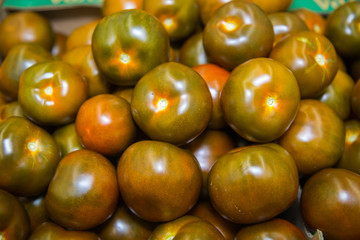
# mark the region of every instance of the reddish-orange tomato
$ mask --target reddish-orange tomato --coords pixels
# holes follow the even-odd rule
[[[124,150],[135,140],[136,132],[136,127],[131,114],[130,104],[124,99],[111,94],[102,94],[89,99],[82,104],[79,110],[75,121],[76,131],[82,143],[86,148],[105,155],[115,155],[119,154]]]
[[[290,127],[279,140],[279,144],[285,148],[294,158],[298,170],[300,174],[310,175],[324,168],[327,168],[335,165],[338,160],[340,159],[344,149],[345,139],[345,130],[343,122],[332,109],[325,104],[317,100],[302,100],[300,104],[299,110],[294,121]]]
[[[95,20],[80,26],[70,33],[66,40],[66,51],[68,51],[76,47],[82,46],[85,45],[91,45],[92,41],[92,36],[95,29],[100,20]]]
[[[301,9],[294,10],[293,13],[295,14],[303,20],[307,26],[310,31],[313,31],[319,34],[324,34],[326,25],[326,21],[322,15],[318,13],[311,10],[305,8],[301,8]]]
[[[249,141],[260,142],[267,142],[275,140],[283,134],[288,128],[296,116],[300,101],[300,94],[297,82],[291,71],[279,62],[266,58],[258,58],[247,61],[233,70],[223,89],[221,96],[221,102],[226,121],[238,134]]]
[[[293,158],[284,148],[274,143],[250,146],[233,150],[218,159],[210,171],[208,178],[208,188],[211,202],[215,209],[225,218],[233,222],[245,224],[256,223],[271,219],[285,210],[295,201],[298,192],[299,180],[298,172]]]
[[[54,176],[49,185],[48,190],[45,196],[45,206],[51,220],[64,227],[76,230],[84,230],[92,228],[99,225],[104,222],[112,215],[116,208],[118,201],[119,194],[116,176],[116,170],[109,160],[97,153],[89,150],[79,150],[70,153],[61,159]]]
[[[203,44],[203,34],[202,32],[198,32],[193,35],[186,40],[182,46],[180,50],[179,57],[179,62],[186,65],[190,67],[194,67],[198,65],[205,64],[210,62],[210,60],[205,51]]]
[[[179,148],[171,144],[157,141],[140,141],[128,147],[119,160],[117,168],[117,174],[120,191],[122,198],[126,204],[136,215],[145,220],[153,222],[163,222],[173,220],[183,215],[193,207],[197,201],[200,193],[202,180],[201,170],[194,156]]]
[[[103,16],[107,16],[120,11],[130,9],[142,9],[143,0],[104,0],[102,6],[102,14]]]

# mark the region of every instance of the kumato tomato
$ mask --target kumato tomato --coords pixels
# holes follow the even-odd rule
[[[27,240],[30,232],[30,228],[29,219],[25,210],[21,204],[16,197],[9,193],[1,189],[0,190],[0,239],[9,240]]]
[[[98,153],[88,150],[79,150],[70,153],[61,159],[54,176],[49,185],[48,190],[45,196],[45,206],[50,219],[56,223],[66,228],[77,230],[84,230],[92,228],[99,225],[104,222],[112,215],[116,208],[118,201],[119,193],[116,176],[116,170],[110,161]]]
[[[279,218],[276,218],[266,222],[253,225],[247,226],[241,229],[236,235],[235,240],[261,239],[277,239],[306,240],[306,238],[299,228],[287,221]]]
[[[360,81],[356,81],[351,97],[351,107],[352,111],[359,120],[360,118]]]
[[[67,38],[66,41],[66,51],[68,51],[74,48],[85,45],[91,45],[92,41],[92,36],[97,25],[100,20],[94,20],[77,28],[72,32],[70,34]]]
[[[113,94],[124,99],[130,104],[131,104],[131,102],[133,91],[133,87],[120,87],[118,88],[113,93]]]
[[[74,121],[77,112],[81,105],[86,99],[88,95],[88,89],[86,80],[77,70],[67,63],[60,61],[49,61],[36,64],[25,70],[20,79],[19,85],[18,100],[26,116],[30,119],[38,124],[45,125],[57,125],[66,124]]]
[[[149,238],[149,240],[156,240],[179,239],[191,239],[198,240],[202,239],[211,240],[224,240],[224,238],[220,232],[211,224],[205,220],[194,216],[186,215],[173,221],[159,225],[153,232]]]
[[[295,76],[299,84],[302,98],[311,98],[318,97],[325,88],[330,85],[338,70],[337,55],[334,47],[328,39],[322,35],[308,31],[306,32],[294,33],[282,41],[275,45],[270,54],[270,58],[281,62],[291,70]]]
[[[233,70],[222,91],[221,96],[221,102],[226,122],[241,136],[249,141],[258,142],[267,142],[275,140],[283,134],[288,128],[296,116],[300,101],[300,93],[297,81],[291,71],[282,64],[271,59],[263,58],[258,58],[247,61]]]
[[[183,150],[171,144],[157,141],[139,141],[127,148],[120,158],[117,168],[117,174],[120,191],[123,200],[130,210],[144,220],[154,222],[161,222],[170,221],[182,216],[194,206],[198,199],[200,193],[202,181],[202,177],[200,168],[194,156]]]
[[[279,12],[287,10],[293,1],[294,0],[274,0],[270,1],[266,0],[248,0],[246,1],[252,2],[258,5],[264,12],[269,13]]]
[[[186,39],[180,50],[179,57],[179,62],[190,67],[194,67],[198,65],[205,64],[210,62],[210,60],[205,51],[203,44],[203,32],[199,32]]]
[[[177,145],[181,145],[191,141],[202,133],[208,125],[212,112],[212,98],[208,86],[202,77],[194,70],[182,64],[173,62],[169,62],[158,66],[144,76],[135,87],[132,98],[131,107],[132,115],[136,123],[144,133],[152,139],[171,143]]]
[[[20,105],[18,101],[12,101],[14,102],[7,103],[3,105],[0,105],[0,123],[1,123],[7,119],[7,118],[12,116],[25,117],[25,116]]]
[[[61,155],[61,157],[63,157],[69,153],[78,150],[84,149],[84,148],[76,131],[75,124],[76,123],[71,123],[64,126],[62,126],[56,129],[51,135],[55,138],[54,139],[58,145]]]
[[[297,9],[292,12],[295,14],[303,20],[307,26],[310,31],[313,31],[319,34],[324,34],[326,25],[326,21],[324,17],[321,14],[311,10],[304,8],[300,8],[302,9]]]
[[[299,109],[295,119],[291,126],[279,140],[279,144],[289,152],[295,160],[299,173],[306,175],[310,175],[322,169],[334,166],[341,157],[344,149],[345,139],[345,128],[343,122],[331,108],[324,103],[317,100],[308,99],[301,101]]]
[[[32,232],[40,225],[45,222],[51,221],[50,220],[46,211],[44,199],[44,194],[43,194],[33,197],[20,197],[19,199],[22,204],[24,207],[29,218],[30,224],[30,232]]]
[[[62,56],[66,51],[66,42],[67,36],[61,33],[55,33],[55,41],[51,50],[51,54],[55,57],[57,57],[61,58]]]
[[[158,65],[168,61],[169,49],[169,37],[163,25],[153,16],[142,10],[134,9],[121,11],[106,17],[101,20],[95,29],[92,39],[92,48],[95,61],[101,73],[105,76],[107,80],[114,84],[122,86],[130,86],[135,85],[140,78],[146,73]]]
[[[267,15],[255,4],[244,1],[232,1],[219,8],[210,19],[206,25],[203,34],[203,42],[205,50],[208,55],[213,62],[227,69],[232,69],[249,59],[259,57],[266,57],[272,48],[274,37],[273,27]]]
[[[112,14],[123,10],[134,9],[142,9],[143,0],[104,0],[102,6],[101,10],[103,16],[107,16]]]
[[[360,221],[359,217],[360,213],[360,208],[359,204],[360,200],[360,176],[357,174],[345,169],[339,169],[329,168],[320,171],[309,178],[306,182],[303,189],[301,199],[301,207],[302,215],[306,224],[309,228],[314,230],[318,229],[322,231],[326,240],[356,240],[360,239]]]
[[[285,210],[294,202],[297,196],[299,183],[298,172],[293,158],[284,148],[274,143],[250,146],[232,150],[220,158],[214,165],[210,171],[208,178],[208,188],[211,202],[215,209],[225,218],[233,222],[245,224],[256,223],[271,219]]]
[[[206,24],[212,16],[217,9],[226,3],[227,3],[233,0],[198,0],[199,7],[200,13],[200,17],[203,24],[206,25]]]
[[[46,190],[48,185],[54,174],[60,158],[60,153],[56,143],[50,134],[25,118],[21,117],[8,117],[0,126],[0,155],[0,188],[19,196],[32,196],[40,194]]]

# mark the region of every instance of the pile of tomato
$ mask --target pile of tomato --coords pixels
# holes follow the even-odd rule
[[[327,240],[360,240],[360,80],[360,2],[345,3],[326,17],[306,9],[286,11],[292,1],[240,0],[104,0],[103,18],[76,28],[69,36],[54,32],[49,21],[37,12],[19,11],[10,13],[0,24],[0,54],[2,58],[0,69],[0,240],[90,239],[164,239],[238,240],[245,239],[309,239],[319,229]]]

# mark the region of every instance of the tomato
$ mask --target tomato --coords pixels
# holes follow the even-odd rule
[[[30,231],[31,233],[40,225],[45,222],[50,221],[47,214],[45,207],[44,199],[44,195],[42,193],[42,195],[31,197],[24,198],[24,197],[19,198],[20,201],[24,207],[29,218],[30,224]]]
[[[24,240],[28,239],[28,236],[30,232],[30,227],[29,220],[27,214],[25,210],[18,200],[11,194],[1,189],[0,190],[0,239],[9,240]]]
[[[54,42],[54,33],[51,25],[48,19],[37,13],[29,11],[19,11],[10,14],[1,22],[0,27],[0,53],[3,57],[7,55],[8,51],[14,46],[19,43],[23,42],[36,43],[38,44],[50,52]]]
[[[259,57],[266,57],[271,50],[274,39],[274,34],[271,22],[267,16],[257,5],[243,1],[233,1],[223,5],[217,10],[206,25],[203,34],[203,43],[206,52],[212,61],[228,69],[232,69],[249,59]]]
[[[319,98],[320,101],[325,103],[333,109],[337,113],[339,117],[343,120],[347,119],[350,115],[351,109],[351,96],[353,92],[354,86],[355,85],[353,79],[345,72],[338,70],[337,74],[336,74],[334,79],[330,85],[326,88]]]
[[[268,142],[276,139],[282,135],[288,128],[294,119],[297,112],[300,100],[300,94],[297,82],[290,70],[280,63],[271,59],[263,58],[258,58],[250,60],[234,69],[226,83],[221,94],[221,104],[223,109],[226,122],[241,136],[249,141],[260,142]]]
[[[134,88],[131,105],[131,109],[133,117],[136,123],[151,139],[168,142],[177,145],[185,144],[201,134],[207,126],[210,120],[212,112],[212,98],[208,87],[206,83],[198,73],[192,69],[179,63],[169,62],[158,66],[144,76]]]
[[[90,22],[85,24],[78,27],[70,33],[66,40],[66,51],[68,51],[76,47],[82,46],[85,45],[91,45],[92,41],[92,36],[96,27],[100,20],[94,20]]]
[[[84,148],[81,143],[80,139],[76,131],[75,124],[76,123],[71,123],[56,129],[52,134],[52,135],[54,139],[58,145],[61,155],[61,157],[63,157],[69,153],[78,150],[84,149]]]
[[[143,9],[149,13],[154,16],[163,24],[169,35],[170,39],[174,40],[178,40],[183,39],[190,35],[196,28],[199,17],[199,9],[198,5],[197,0],[175,0],[171,1],[165,0],[143,0]]]
[[[275,218],[266,222],[253,225],[243,228],[236,234],[235,240],[258,239],[281,239],[302,240],[306,240],[306,238],[299,228],[287,221],[279,218]]]
[[[101,76],[99,71],[95,63],[90,45],[83,45],[81,46],[75,47],[63,54],[62,59],[63,61],[68,63],[76,69],[86,78],[88,87],[88,96],[91,97],[101,94],[110,93],[110,87],[106,80]]]
[[[13,102],[2,105],[0,105],[0,123],[1,123],[7,119],[7,118],[12,116],[25,117],[25,116],[19,103],[17,102],[19,101],[13,101]]]
[[[16,100],[18,95],[19,81],[21,75],[23,71],[35,64],[38,63],[50,60],[52,60],[52,57],[50,53],[39,45],[35,44],[27,43],[23,43],[15,46],[9,51],[3,62],[0,67],[0,90],[8,99],[12,101]]]
[[[86,148],[105,155],[115,155],[119,154],[124,150],[135,140],[136,132],[136,127],[131,115],[130,104],[124,99],[111,94],[102,94],[89,99],[82,104],[79,110],[75,121],[76,131],[82,143]]]
[[[341,71],[347,72],[347,66],[345,64],[344,60],[338,55],[337,54],[338,69],[339,70],[343,70]],[[352,75],[353,79],[354,77],[351,72],[349,73]],[[357,79],[359,78],[354,78]],[[359,76],[360,78],[360,75]]]
[[[200,16],[203,24],[206,25],[209,20],[217,9],[223,5],[231,1],[232,0],[198,0],[199,8],[200,12]]]
[[[26,116],[36,123],[44,125],[58,125],[70,123],[74,120],[80,106],[86,99],[88,95],[87,84],[83,76],[75,69],[70,65],[61,61],[50,61],[36,64],[25,70],[20,79],[19,85],[18,100]]]
[[[31,196],[39,194],[45,191],[50,181],[54,174],[60,158],[60,154],[56,143],[51,135],[25,118],[19,117],[10,117],[1,123],[0,128],[0,150],[1,154],[0,161],[0,188],[19,196]]]
[[[129,104],[131,104],[131,100],[133,92],[134,89],[131,87],[125,87],[123,88],[121,87],[119,88],[113,92],[113,94],[119,97],[121,97],[126,100]]]
[[[335,49],[329,40],[322,35],[311,32],[301,32],[292,34],[287,38],[282,41],[275,46],[269,57],[282,63],[290,69],[294,74],[299,84],[302,98],[313,98],[318,96],[333,80],[338,70],[337,57]]]
[[[102,6],[101,10],[103,16],[107,16],[120,11],[122,10],[133,9],[142,9],[143,0],[104,0]]]
[[[126,240],[147,240],[150,235],[155,227],[155,224],[147,222],[139,218],[135,215],[124,205],[120,205],[110,219],[100,226],[96,231],[102,240],[119,240],[117,239]]]
[[[330,169],[324,169],[310,177],[306,182],[303,189],[301,200],[301,208],[303,217],[306,225],[312,229],[320,229],[323,233],[326,240],[354,240],[360,238],[360,221],[359,217],[360,211],[359,203],[360,199],[360,176],[350,171],[343,169]]]
[[[358,174],[360,174],[360,122],[357,120],[350,120],[345,122],[346,135],[345,138],[345,144],[344,151],[341,158],[337,163],[336,167],[350,170]]]
[[[133,10],[125,10],[106,17],[101,20],[95,29],[92,40],[92,48],[95,61],[100,71],[111,83],[122,86],[133,86],[146,73],[158,65],[168,61],[169,49],[169,37],[163,25],[153,16],[144,11],[135,9]]]
[[[198,137],[188,144],[183,147],[189,150],[193,153],[200,165],[202,171],[203,181],[201,193],[202,198],[208,198],[208,193],[207,182],[208,174],[211,168],[218,158],[235,148],[235,144],[232,138],[226,133],[222,131],[206,130]]]
[[[53,56],[61,58],[62,56],[66,51],[66,46],[67,36],[61,33],[55,33],[55,40],[52,49],[51,48],[51,53]]]
[[[49,185],[48,190],[45,196],[45,206],[51,220],[64,227],[76,230],[84,230],[92,228],[106,221],[112,214],[115,210],[117,205],[119,194],[116,176],[116,170],[109,160],[97,153],[89,150],[79,150],[70,153],[61,159],[54,176]]]
[[[296,163],[299,173],[306,175],[310,175],[324,168],[332,167],[340,159],[344,149],[345,139],[345,130],[343,122],[332,109],[325,104],[317,100],[309,100],[302,100],[300,104],[299,110],[294,121],[290,127],[279,140],[279,144],[287,150],[293,157]]]
[[[245,224],[255,223],[271,219],[285,210],[294,202],[297,196],[299,183],[298,174],[295,163],[292,157],[285,149],[278,145],[273,143],[257,145],[234,149],[220,158],[219,158],[210,171],[208,178],[208,187],[211,203],[221,216],[233,222]]]
[[[220,95],[223,88],[226,82],[230,75],[228,71],[214,64],[204,64],[193,67],[193,69],[201,75],[206,82],[209,88],[212,97],[213,107],[212,116],[208,127],[211,129],[221,129],[226,127],[227,125],[225,121],[223,111],[221,107],[220,100]]]
[[[36,229],[31,235],[29,239],[30,240],[50,240],[48,239],[55,240],[69,239],[74,240],[100,240],[99,236],[92,232],[78,231],[74,231],[63,229],[62,227],[50,222],[45,222],[37,228]]]
[[[156,240],[179,239],[192,239],[196,240],[200,239],[213,240],[222,240],[224,239],[220,232],[212,225],[206,221],[194,216],[186,215],[182,217],[170,222],[159,225],[153,232],[149,239],[150,240]]]
[[[210,60],[205,51],[203,44],[203,34],[202,32],[198,32],[191,36],[185,41],[180,50],[179,62],[186,65],[190,67],[194,67],[198,65],[205,64],[210,62]]]
[[[199,201],[189,213],[189,214],[200,218],[212,224],[223,236],[225,240],[234,240],[235,235],[239,228],[239,225],[233,223],[221,217],[217,211],[213,208],[210,202]]]
[[[122,198],[128,207],[138,216],[146,221],[159,222],[170,221],[183,215],[193,207],[198,199],[201,188],[202,177],[200,167],[196,160],[192,155],[177,147],[171,144],[157,141],[139,141],[127,148],[120,158],[117,168],[117,174],[120,191]]]
[[[297,9],[292,12],[295,14],[303,20],[310,31],[313,31],[319,34],[324,34],[326,25],[326,21],[322,15],[316,12],[305,8],[300,8],[302,9]]]
[[[336,49],[340,56],[347,58],[353,58],[355,59],[360,57],[360,30],[359,26],[360,10],[360,2],[350,2],[345,4],[344,4],[332,12],[327,18],[327,22],[325,30],[325,34],[328,38],[334,45]]]
[[[351,97],[351,107],[352,111],[358,119],[359,117],[360,119],[360,81],[356,81]]]
[[[292,33],[299,32],[308,31],[308,28],[305,23],[301,18],[294,14],[289,12],[277,12],[275,13],[269,14],[268,16],[273,26],[275,39],[273,44],[274,46],[280,41],[288,36]]]
[[[258,5],[261,9],[267,13],[271,13],[284,11],[287,10],[293,1],[294,0],[274,0],[270,1],[266,0],[246,0],[252,2]]]

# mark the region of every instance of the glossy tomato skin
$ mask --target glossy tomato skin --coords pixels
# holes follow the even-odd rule
[[[261,9],[267,13],[272,13],[277,12],[286,11],[291,4],[293,0],[277,0],[273,1],[263,0],[249,0],[247,1],[252,2],[258,5]]]
[[[30,226],[29,219],[25,210],[21,204],[16,197],[9,193],[1,189],[0,190],[0,238],[8,240],[26,240],[30,232]]]
[[[123,88],[121,87],[119,88],[113,92],[113,94],[124,99],[130,104],[131,104],[131,101],[134,88],[132,87],[125,87]]]
[[[101,10],[103,16],[107,16],[120,11],[130,9],[142,9],[143,0],[104,0],[102,6]]]
[[[135,87],[132,98],[131,107],[132,115],[137,125],[152,139],[171,143],[177,145],[185,144],[201,134],[207,126],[210,120],[212,112],[212,98],[208,86],[201,76],[194,70],[182,64],[173,62],[169,62],[158,66],[144,76]]]
[[[8,51],[14,46],[19,43],[23,42],[27,42],[39,44],[47,50],[50,51],[53,45],[54,41],[54,33],[51,26],[50,22],[44,17],[38,13],[29,11],[19,11],[14,13],[10,14],[1,22],[0,27],[0,53],[3,57],[7,55]]]
[[[356,58],[360,57],[360,30],[358,26],[358,20],[360,16],[360,2],[352,2],[344,4],[335,10],[328,16],[325,30],[325,34],[328,38],[334,45],[336,49],[340,56],[347,58]]]
[[[83,144],[82,146],[81,141],[76,131],[75,124],[76,123],[71,123],[56,129],[52,134],[52,135],[54,139],[58,145],[61,155],[61,157],[63,157],[69,153],[78,150],[84,149]]]
[[[112,94],[102,94],[89,99],[82,104],[79,110],[75,121],[76,131],[77,132],[81,142],[87,149],[92,150],[105,155],[115,155],[119,154],[123,151],[135,140],[136,132],[136,127],[131,115],[130,104],[124,99]]]
[[[64,229],[60,226],[51,222],[45,222],[37,228],[36,229],[31,235],[29,239],[30,240],[50,240],[48,239],[55,240],[69,239],[74,240],[100,240],[99,236],[92,232],[78,231],[73,231]]]
[[[206,25],[203,34],[203,42],[205,50],[208,55],[213,62],[227,69],[232,69],[247,60],[258,57],[266,57],[271,50],[274,39],[274,34],[271,22],[265,13],[255,4],[244,1],[233,1],[224,5],[217,10]]]
[[[353,113],[354,113],[358,120],[359,118],[360,120],[360,81],[356,81],[351,97],[351,109]]]
[[[55,40],[53,46],[51,50],[51,54],[55,57],[57,57],[61,58],[62,56],[66,51],[66,44],[67,36],[65,34],[59,33],[55,33]]]
[[[203,24],[206,25],[206,24],[217,9],[226,3],[230,2],[232,0],[198,0],[200,13],[200,17]]]
[[[214,64],[204,64],[196,66],[192,68],[201,75],[207,84],[209,88],[212,97],[213,107],[212,116],[208,127],[211,129],[221,129],[226,127],[227,125],[225,121],[223,111],[221,107],[220,99],[220,95],[225,84],[230,75],[230,72]]]
[[[301,101],[298,113],[293,123],[283,136],[279,140],[279,144],[287,150],[293,157],[296,163],[299,173],[306,175],[310,175],[324,168],[327,168],[335,165],[338,160],[340,159],[344,149],[345,139],[345,128],[343,122],[332,109],[325,104],[317,100],[306,99]]]
[[[150,223],[141,219],[135,215],[124,205],[120,205],[110,219],[103,224],[96,230],[97,234],[101,237],[102,240],[116,240],[120,239],[125,240],[147,240],[156,226],[156,224]]]
[[[210,60],[205,51],[203,44],[203,34],[202,32],[198,32],[191,36],[185,41],[180,50],[179,62],[190,67],[194,67],[198,65],[205,64],[210,62]]]
[[[75,117],[80,106],[86,99],[88,95],[88,90],[85,78],[75,69],[70,65],[61,61],[49,61],[36,64],[26,70],[20,79],[19,86],[19,93],[18,100],[26,116],[33,121],[42,125],[57,125],[66,124],[74,121]]]
[[[338,70],[337,74],[336,74],[334,79],[330,85],[326,88],[319,98],[320,101],[325,103],[333,109],[338,115],[342,120],[346,120],[350,116],[351,110],[351,97],[355,85],[353,80],[347,73],[342,71],[343,70]]]
[[[316,33],[307,31],[308,32],[301,32],[292,34],[274,47],[270,54],[270,58],[281,62],[291,70],[295,76],[299,84],[302,98],[313,98],[318,96],[332,81],[336,74],[338,69],[337,56],[335,49],[331,42],[324,36]]]
[[[266,222],[248,226],[240,230],[236,235],[235,240],[258,239],[271,239],[302,240],[306,240],[306,238],[299,228],[287,221],[279,218],[275,218]]]
[[[223,240],[224,238],[218,230],[212,225],[206,221],[194,216],[186,215],[182,217],[170,222],[159,225],[153,232],[149,239],[150,240],[164,240],[169,239],[170,235],[172,237],[170,239],[181,239],[204,240]]]
[[[70,33],[66,40],[66,51],[68,51],[74,48],[81,46],[87,45],[91,45],[92,41],[92,36],[96,27],[100,20],[94,20],[90,22],[78,27]]]
[[[122,86],[133,86],[146,73],[158,65],[168,61],[169,49],[169,37],[163,25],[153,16],[142,10],[135,9],[131,10],[125,10],[106,17],[101,20],[95,30],[92,39],[92,48],[95,61],[100,71],[111,83]]]
[[[273,143],[257,145],[234,149],[220,158],[214,165],[210,171],[208,179],[208,184],[210,199],[213,206],[223,217],[233,222],[245,224],[256,223],[270,219],[284,211],[295,201],[298,191],[299,182],[297,169],[294,161],[292,157],[285,149],[278,145]]]
[[[30,43],[22,43],[13,47],[8,53],[0,67],[0,90],[9,100],[13,101],[17,99],[18,93],[19,81],[22,73],[26,69],[37,63],[42,62],[53,59],[50,53],[39,45]]]
[[[28,198],[23,197],[19,198],[20,201],[24,207],[29,218],[30,224],[30,231],[31,233],[40,225],[45,222],[50,221],[50,220],[46,211],[45,206],[44,198],[44,194],[33,197],[26,197]]]
[[[76,230],[84,230],[92,228],[102,223],[109,218],[116,208],[118,200],[119,194],[116,176],[116,170],[109,160],[97,153],[89,150],[78,150],[65,156],[60,162],[54,176],[49,185],[48,190],[45,196],[45,206],[51,220],[64,227]]]
[[[313,31],[319,34],[324,34],[326,25],[326,21],[324,17],[320,14],[316,12],[305,8],[300,8],[302,9],[297,9],[292,12],[295,14],[303,20],[310,31]]]
[[[170,221],[183,215],[193,207],[198,199],[201,188],[202,177],[200,168],[196,160],[192,155],[177,147],[171,144],[157,141],[139,141],[127,148],[120,158],[117,168],[117,174],[120,191],[122,198],[128,207],[138,216],[146,221],[159,222]]]
[[[25,116],[20,105],[18,101],[14,101],[3,105],[0,105],[0,123],[1,123],[7,119],[7,118],[12,116],[25,117]]]
[[[280,63],[271,59],[263,58],[259,58],[250,60],[234,69],[226,83],[221,94],[221,103],[226,122],[241,136],[249,141],[260,142],[268,142],[276,139],[282,135],[288,128],[294,119],[297,112],[300,101],[300,94],[297,82],[290,70]]]
[[[25,118],[21,117],[10,117],[0,124],[0,130],[1,136],[0,140],[2,143],[0,150],[0,175],[2,176],[0,180],[0,188],[19,196],[31,196],[39,194],[45,191],[54,174],[60,158],[60,154],[57,145],[51,135]]]
[[[323,232],[325,239],[334,240],[354,240],[360,238],[360,228],[359,230],[360,221],[358,217],[360,213],[359,201],[360,195],[359,189],[360,187],[360,176],[350,171],[343,169],[338,169],[328,168],[320,171],[309,178],[304,186],[301,199],[301,205],[302,215],[306,224],[312,229],[318,229]]]

